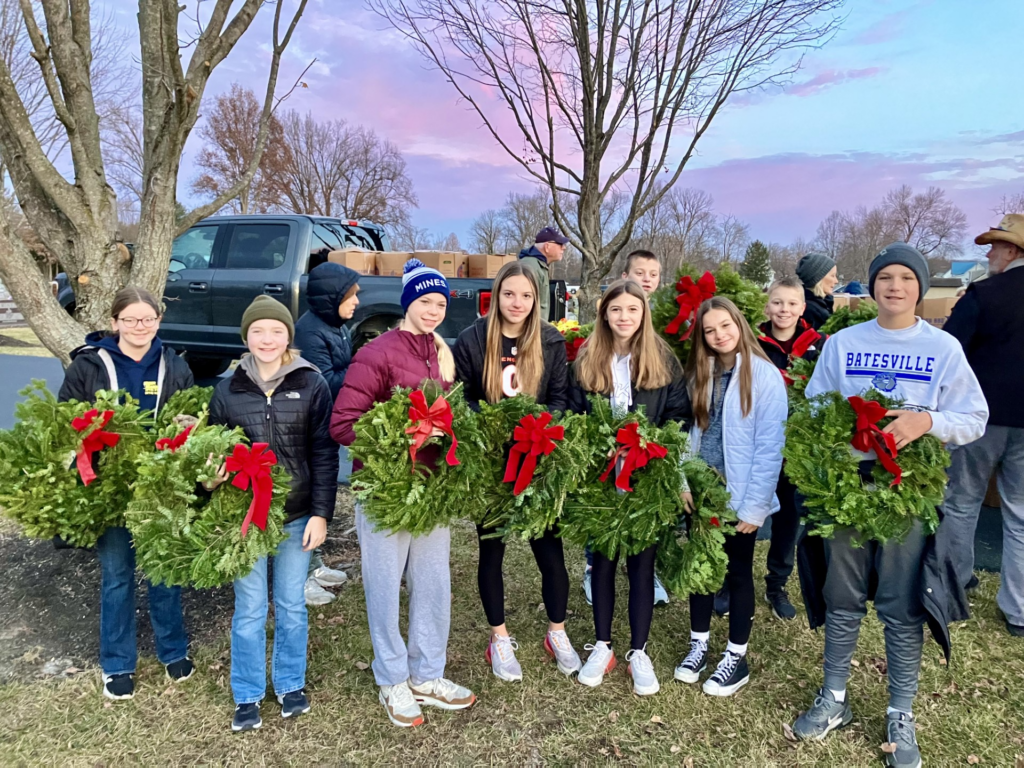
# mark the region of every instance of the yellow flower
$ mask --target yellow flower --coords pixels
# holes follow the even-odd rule
[[[573,330],[578,330],[580,327],[579,323],[575,320],[569,319],[564,319],[556,322],[555,326],[558,331],[564,335],[567,332]]]

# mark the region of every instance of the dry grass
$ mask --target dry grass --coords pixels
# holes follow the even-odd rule
[[[880,764],[886,697],[881,629],[876,620],[866,622],[850,687],[855,722],[822,744],[792,744],[782,728],[809,704],[821,678],[822,637],[807,630],[802,615],[792,623],[773,621],[761,600],[751,643],[752,682],[735,697],[719,701],[671,680],[672,670],[686,644],[688,629],[685,600],[657,609],[649,650],[664,688],[658,696],[642,699],[632,696],[622,664],[599,689],[587,689],[563,678],[544,656],[540,644],[546,621],[539,606],[539,577],[526,546],[510,546],[506,566],[508,624],[519,639],[525,682],[513,685],[494,680],[483,660],[487,629],[475,587],[475,540],[469,528],[458,528],[453,535],[452,571],[454,588],[448,676],[475,689],[479,703],[462,714],[427,710],[428,723],[410,731],[391,727],[378,703],[372,673],[364,667],[372,658],[359,579],[342,590],[336,603],[311,611],[309,691],[314,711],[296,721],[282,721],[276,703],[265,703],[262,731],[232,735],[227,637],[213,647],[196,648],[198,675],[178,688],[168,685],[156,660],[146,659],[140,668],[138,693],[134,701],[112,704],[102,699],[98,673],[56,683],[17,683],[0,688],[2,762],[9,764],[113,765],[442,764],[664,764],[710,766],[863,766]],[[975,619],[954,630],[955,658],[951,670],[942,665],[938,646],[928,641],[916,710],[924,758],[930,766],[968,765],[972,755],[988,766],[1024,766],[1024,645],[1004,632],[993,601],[999,577],[985,575],[975,599]],[[578,584],[583,558],[571,551],[573,585],[568,630],[579,649],[592,639],[592,617]],[[623,597],[614,629],[620,650],[628,640]],[[724,647],[725,622],[716,619],[712,628],[713,649]]]
[[[0,336],[11,340],[15,343],[3,343],[3,339],[0,339],[0,354],[6,354],[23,356],[50,357],[55,357],[42,343],[31,329],[27,327],[0,327]]]

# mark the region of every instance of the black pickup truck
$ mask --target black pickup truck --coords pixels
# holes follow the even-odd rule
[[[326,261],[330,251],[356,247],[379,251],[390,251],[389,239],[381,226],[368,222],[302,215],[232,215],[207,218],[178,237],[174,243],[165,293],[166,314],[161,325],[160,338],[184,354],[197,378],[219,375],[246,350],[239,333],[242,314],[257,294],[272,295],[288,307],[296,319],[306,310],[306,283],[309,270]],[[401,281],[399,277],[361,276],[359,306],[349,325],[356,347],[396,325],[403,315],[400,303]],[[451,278],[451,299],[444,323],[437,329],[449,342],[490,308],[491,279]],[[552,282],[552,314],[555,320],[565,316],[565,284]],[[58,295],[63,305],[72,306],[74,294],[58,282]]]

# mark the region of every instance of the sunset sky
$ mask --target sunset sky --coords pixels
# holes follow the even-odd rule
[[[801,236],[811,237],[818,222],[832,210],[876,203],[889,188],[905,183],[919,189],[938,184],[968,213],[972,234],[996,223],[992,208],[1003,194],[1024,193],[1024,1],[1014,0],[848,0],[843,28],[824,49],[807,52],[802,69],[787,88],[743,98],[723,113],[698,146],[698,155],[684,171],[680,184],[711,192],[718,213],[732,213],[751,225],[751,236],[784,243]],[[415,224],[441,234],[453,231],[464,239],[470,222],[483,209],[500,206],[508,190],[528,191],[531,184],[480,125],[479,119],[456,100],[454,89],[377,16],[348,0],[312,0],[284,64],[280,82],[289,84],[313,56],[318,60],[286,107],[370,126],[403,150],[421,204],[413,216]],[[272,8],[266,8],[242,45],[218,68],[207,96],[225,90],[236,80],[263,92]],[[137,35],[134,1],[106,0],[127,35]],[[183,193],[193,174],[186,161],[182,177]]]

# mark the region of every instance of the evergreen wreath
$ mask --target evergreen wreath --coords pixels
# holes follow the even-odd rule
[[[728,558],[724,550],[726,536],[736,533],[733,524],[737,519],[735,512],[729,507],[730,496],[719,473],[698,457],[692,456],[684,461],[684,470],[693,499],[694,511],[685,515],[679,526],[665,528],[660,539],[657,554],[657,570],[665,586],[675,594],[712,594],[722,587],[727,572]]]
[[[156,427],[161,436],[168,436],[173,437],[178,431],[177,427],[184,421],[186,427],[190,423],[195,423],[201,415],[207,412],[215,387],[194,387],[177,391],[162,406],[156,418]],[[188,419],[180,419],[181,416],[192,417]]]
[[[852,310],[848,307],[842,307],[834,311],[830,318],[819,329],[823,335],[832,335],[843,329],[877,318],[878,306],[874,301],[863,297],[859,302],[857,308]]]
[[[685,363],[688,357],[693,337],[681,338],[687,335],[688,324],[684,324],[677,333],[668,333],[666,329],[676,317],[680,309],[676,299],[684,278],[689,278],[690,282],[698,283],[704,272],[688,264],[682,264],[676,275],[676,282],[658,289],[652,296],[652,321],[655,328],[669,344],[679,359]],[[713,295],[726,297],[733,301],[747,320],[756,336],[759,324],[765,320],[764,310],[768,297],[758,285],[742,277],[727,263],[723,263],[713,273],[715,288]]]
[[[565,504],[585,477],[591,449],[586,442],[585,416],[568,413],[545,426],[553,435],[561,428],[562,438],[551,439],[554,447],[551,453],[538,458],[529,483],[517,494],[515,490],[527,459],[518,455],[510,462],[516,429],[526,417],[542,418],[546,411],[529,395],[521,395],[503,399],[495,404],[481,403],[477,421],[484,443],[481,459],[486,468],[486,479],[482,483],[483,493],[477,498],[477,507],[470,512],[473,521],[494,531],[489,536],[526,539],[538,538],[557,524]]]
[[[139,411],[137,402],[122,392],[97,391],[95,403],[59,402],[42,381],[36,380],[20,393],[25,399],[16,406],[16,425],[10,430],[0,431],[0,503],[5,515],[19,523],[28,537],[48,539],[58,536],[77,547],[92,547],[109,527],[124,525],[124,511],[131,497],[130,485],[135,480],[135,457],[150,445],[151,413]]]
[[[138,565],[154,583],[210,588],[227,584],[249,573],[260,558],[274,554],[284,538],[285,505],[291,479],[279,464],[271,467],[272,490],[265,530],[253,524],[243,536],[241,528],[254,498],[254,489],[242,490],[229,481],[223,483],[211,493],[201,488],[200,484],[214,479],[221,461],[238,445],[248,443],[241,429],[207,425],[204,412],[197,425],[180,430],[174,439],[162,440],[163,448],[145,452],[138,457],[138,474],[132,499],[125,514],[127,525],[132,534]],[[211,453],[215,458],[212,464],[207,462]]]
[[[377,530],[404,531],[417,536],[448,525],[452,520],[465,515],[465,509],[479,509],[479,498],[487,481],[483,457],[485,446],[473,412],[464,399],[461,384],[457,384],[446,394],[437,382],[427,381],[420,390],[396,388],[391,398],[376,404],[355,423],[356,438],[349,448],[352,460],[362,462],[362,467],[351,475],[352,492],[367,518],[375,524]],[[411,457],[410,419],[411,397],[416,391],[423,392],[427,406],[434,406],[442,397],[451,407],[452,430],[459,445],[453,455],[460,462],[452,466],[445,458],[452,452],[453,440],[449,437],[427,439],[425,446],[440,446],[441,453],[435,467],[431,468]]]
[[[573,497],[566,502],[559,525],[562,537],[581,546],[589,543],[592,549],[610,558],[636,554],[656,543],[667,528],[675,528],[685,510],[680,494],[683,486],[682,460],[687,447],[687,438],[675,421],[659,429],[647,421],[642,409],[622,416],[614,415],[608,397],[590,395],[591,413],[584,419],[584,436],[590,453],[585,477]],[[610,459],[621,447],[618,438],[620,430],[629,428],[634,424],[642,447],[651,448],[651,442],[665,449],[664,458],[653,458],[644,466],[633,471],[631,480],[632,491],[620,492],[616,486],[618,479],[608,472]]]
[[[839,392],[829,392],[805,401],[791,411],[786,428],[786,441],[783,451],[786,474],[803,496],[807,520],[813,527],[812,534],[832,538],[837,527],[854,527],[861,541],[873,540],[883,542],[893,539],[902,540],[917,520],[922,520],[926,534],[934,533],[939,523],[937,508],[943,501],[950,457],[940,441],[932,435],[925,435],[899,450],[895,460],[902,472],[901,481],[876,460],[868,482],[859,473],[860,457],[853,453],[851,443],[858,420],[853,407]],[[862,399],[876,402],[887,409],[900,408],[900,403],[870,389]],[[879,428],[893,420],[886,418],[877,422]]]

